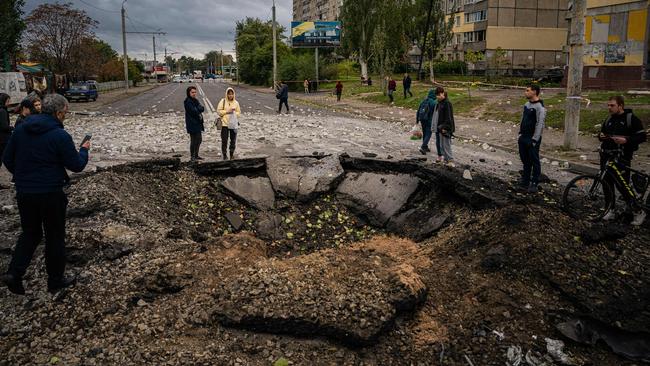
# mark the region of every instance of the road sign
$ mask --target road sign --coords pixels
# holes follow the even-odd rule
[[[294,21],[292,24],[292,47],[312,48],[339,47],[341,43],[341,22],[333,21],[329,22],[325,21],[307,22],[298,22]]]

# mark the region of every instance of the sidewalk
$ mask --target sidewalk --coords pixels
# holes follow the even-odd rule
[[[105,106],[116,102],[142,93],[166,84],[162,83],[145,83],[135,87],[129,87],[129,93],[125,93],[124,89],[116,89],[100,93],[99,98],[94,102],[80,102],[70,103],[70,111],[78,114],[82,114],[86,112],[94,112]]]
[[[361,118],[381,119],[403,124],[406,135],[415,121],[416,110],[366,102],[354,97],[348,97],[340,102],[336,102],[336,97],[330,94],[312,94],[292,93],[290,97],[297,101],[328,108],[335,111],[348,113]],[[519,127],[519,123],[514,121],[504,122],[489,120],[482,120],[475,117],[456,115],[456,138],[463,139],[485,150],[495,148],[518,154],[517,140]],[[579,148],[574,151],[568,151],[563,148],[563,131],[546,127],[543,135],[541,151],[544,162],[556,165],[568,165],[584,171],[593,171],[598,169],[599,163],[598,149],[600,144],[596,137],[589,134],[579,134],[578,143]],[[633,163],[634,167],[650,173],[650,142],[641,145],[635,156]]]

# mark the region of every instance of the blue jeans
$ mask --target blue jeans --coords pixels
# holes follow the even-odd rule
[[[430,140],[432,136],[431,125],[431,121],[420,121],[420,122],[422,126],[423,136],[422,145],[422,149],[428,149],[428,147]]]
[[[541,166],[539,154],[540,150],[541,140],[534,146],[532,146],[532,138],[523,136],[518,139],[519,152],[523,167],[522,184],[538,184],[541,172]]]
[[[436,146],[437,156],[443,156],[442,148],[441,143],[441,135],[439,132],[435,132],[435,133]]]

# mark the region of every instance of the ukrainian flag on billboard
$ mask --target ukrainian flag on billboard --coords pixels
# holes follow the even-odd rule
[[[292,47],[305,47],[309,48],[322,47],[339,47],[341,42],[341,22],[333,21],[299,22],[295,21],[291,23],[292,31]]]

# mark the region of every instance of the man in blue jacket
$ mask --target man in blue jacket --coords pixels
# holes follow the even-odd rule
[[[526,88],[524,94],[528,100],[524,105],[518,140],[519,153],[523,166],[523,172],[519,184],[520,188],[527,190],[528,193],[537,193],[539,180],[541,174],[540,151],[540,146],[542,142],[542,135],[545,124],[546,110],[542,101],[539,96],[541,90],[538,85],[534,84]]]
[[[2,282],[15,294],[25,294],[22,279],[30,263],[35,250],[42,238],[44,229],[46,244],[45,250],[46,268],[48,276],[48,290],[53,293],[72,284],[73,280],[64,277],[65,263],[65,226],[67,198],[62,188],[70,181],[65,169],[75,172],[82,172],[88,161],[89,142],[85,142],[78,153],[71,136],[64,130],[63,122],[68,110],[68,102],[63,96],[56,94],[48,94],[42,102],[42,114],[31,116],[15,130],[7,145],[3,158],[3,163],[12,174],[16,187],[18,207],[21,221],[22,232],[18,240],[7,274],[2,276]]]

